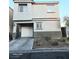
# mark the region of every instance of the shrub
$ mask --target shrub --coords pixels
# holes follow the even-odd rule
[[[50,44],[53,46],[57,46],[58,45],[58,41],[54,41]]]
[[[51,38],[49,37],[45,37],[46,42],[47,41],[51,40]]]

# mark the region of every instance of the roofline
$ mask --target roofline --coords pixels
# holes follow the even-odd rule
[[[34,0],[28,1],[20,1],[22,2],[18,1],[15,1],[13,0],[15,4],[16,3],[32,3],[33,1]]]
[[[13,1],[14,1],[15,0],[13,0]],[[32,0],[32,1],[33,1],[34,0]]]
[[[16,3],[34,3],[31,1],[29,2],[13,2]]]
[[[34,2],[31,4],[38,5],[56,5],[60,3],[58,2]]]
[[[16,3],[28,3],[39,4],[59,4],[59,1],[54,1],[50,2],[52,1],[48,2],[35,2],[32,0],[33,1],[22,2],[18,2],[13,0],[15,4]]]
[[[50,1],[48,2],[33,2],[36,3],[59,3],[59,1]]]

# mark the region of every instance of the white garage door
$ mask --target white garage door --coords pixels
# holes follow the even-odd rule
[[[21,30],[21,37],[33,37],[33,31],[32,27],[22,27]]]

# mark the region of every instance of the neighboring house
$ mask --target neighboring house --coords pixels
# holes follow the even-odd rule
[[[68,38],[69,36],[69,17],[67,16],[64,17],[66,28],[66,34]]]
[[[64,19],[63,24],[63,26],[61,27],[63,34],[61,35],[65,37],[69,37],[69,18],[70,17],[66,16],[62,19]],[[65,35],[66,36],[64,36],[64,35]]]
[[[52,39],[60,39],[62,35],[61,34],[60,18],[59,15],[59,8],[58,10],[59,2],[58,1],[50,2],[44,2],[46,3],[42,2],[35,2],[31,0],[14,0],[14,12],[13,16],[14,26],[13,31],[15,39],[16,38],[25,38],[23,37],[28,38],[28,37],[35,38],[45,38],[50,37]]]
[[[62,35],[62,37],[67,37],[66,32],[66,27],[61,27]]]
[[[12,40],[12,36],[13,30],[13,9],[9,7],[9,40]]]

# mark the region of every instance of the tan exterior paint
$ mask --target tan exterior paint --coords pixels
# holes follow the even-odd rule
[[[33,18],[59,18],[59,14],[58,5],[55,5],[51,7],[55,10],[52,11],[56,13],[48,13],[48,6],[51,6],[49,5],[34,5],[32,6],[33,10]]]

